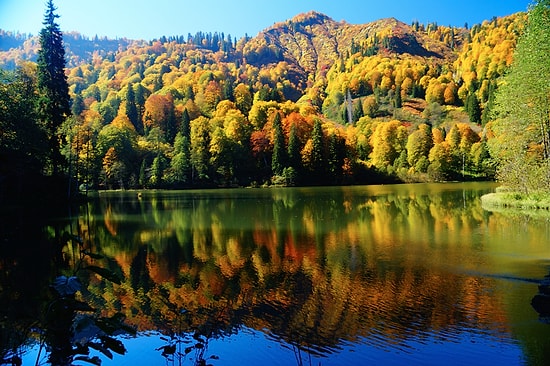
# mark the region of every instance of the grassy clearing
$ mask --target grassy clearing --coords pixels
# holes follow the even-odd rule
[[[525,194],[517,192],[511,192],[504,189],[498,189],[497,192],[488,194],[481,197],[482,207],[489,210],[500,209],[511,209],[515,211],[530,211],[534,210],[539,211],[546,211],[550,212],[550,193],[539,193]]]

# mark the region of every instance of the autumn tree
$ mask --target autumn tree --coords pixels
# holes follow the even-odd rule
[[[232,179],[231,153],[230,149],[231,149],[228,139],[223,130],[223,125],[212,126],[213,131],[210,133],[209,156],[209,164],[210,170],[216,175],[211,177],[216,183],[226,185]]]
[[[407,161],[410,167],[415,167],[416,171],[424,172],[423,168],[426,164],[422,164],[423,160],[428,161],[429,152],[433,146],[432,132],[430,127],[426,124],[422,124],[413,132],[408,137],[406,146],[407,156]]]
[[[379,105],[374,96],[368,96],[363,100],[362,104],[363,110],[365,115],[371,118],[374,118],[378,112],[379,108]]]
[[[227,143],[228,164],[231,177],[234,181],[246,181],[250,172],[250,145],[249,145],[251,129],[249,124],[246,118],[240,110],[234,107],[227,110],[223,117],[223,130]]]
[[[97,143],[100,156],[103,156],[103,168],[106,175],[106,183],[110,186],[117,185],[121,187],[125,186],[124,182],[128,182],[135,166],[136,150],[136,142],[137,134],[134,127],[126,116],[119,116],[111,123],[103,127],[99,133]]]
[[[60,153],[60,137],[57,130],[71,113],[67,79],[65,72],[65,49],[63,43],[63,37],[58,24],[55,22],[58,16],[55,12],[56,9],[52,0],[48,0],[42,29],[39,36],[40,48],[38,52],[38,86],[40,93],[40,113],[46,128],[48,134],[51,152],[51,170],[54,175],[60,173],[63,164],[62,157]]]
[[[379,124],[376,129],[372,137],[372,153],[371,157],[373,165],[380,169],[384,169],[389,166],[393,165],[394,160],[398,158],[402,149],[403,141],[400,141],[403,136],[402,133],[402,127],[403,127],[399,121],[394,120],[389,122]]]
[[[237,107],[244,115],[248,115],[253,103],[253,99],[249,87],[242,83],[238,84],[233,91],[233,96]]]
[[[452,156],[452,152],[448,142],[444,141],[443,142],[437,143],[433,146],[429,153],[429,160],[430,164],[427,171],[431,179],[437,181],[443,181],[448,180],[451,169]]]
[[[197,181],[198,182],[207,180],[209,177],[209,169],[208,169],[210,157],[209,146],[210,148],[210,139],[209,122],[208,118],[202,116],[191,121],[191,152],[192,174],[192,178],[193,182]]]
[[[78,169],[78,181],[83,183],[88,187],[96,187],[99,182],[99,178],[101,170],[100,160],[102,156],[98,149],[97,143],[99,133],[103,127],[102,118],[97,112],[87,110],[82,115],[82,121],[78,126],[73,142],[76,146],[76,156]]]
[[[173,99],[170,94],[165,95],[153,94],[145,101],[145,108],[143,118],[143,122],[144,126],[147,130],[151,130],[153,128],[158,128],[163,132],[165,140],[171,142],[175,136],[176,132],[175,113]]]

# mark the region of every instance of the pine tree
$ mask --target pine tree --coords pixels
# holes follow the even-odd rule
[[[55,12],[56,9],[53,4],[53,0],[48,0],[43,23],[44,27],[40,32],[40,49],[38,53],[38,85],[40,93],[40,113],[49,136],[52,172],[55,176],[60,172],[63,164],[63,160],[60,151],[60,139],[58,135],[57,130],[71,113],[67,79],[65,72],[65,51],[63,43],[63,37],[58,24],[54,21],[58,16]]]
[[[364,116],[363,108],[362,104],[363,104],[361,100],[358,100],[355,105],[354,107],[353,114],[353,122],[357,122],[360,118]]]
[[[182,115],[179,132],[181,132],[184,137],[189,138],[190,138],[190,117],[187,108],[185,108],[182,113]]]
[[[126,100],[126,115],[129,119],[135,128],[138,133],[143,133],[143,126],[141,121],[139,118],[138,110],[136,105],[135,96],[132,83],[129,83],[127,87]]]
[[[147,91],[145,87],[140,83],[138,83],[135,89],[134,97],[136,108],[137,108],[138,118],[141,127],[142,133],[143,131],[143,126],[141,121],[143,121],[143,117],[145,110],[145,103],[147,98],[146,93]]]
[[[178,172],[177,173],[180,181],[186,183],[190,181],[191,177],[191,135],[190,118],[187,109],[184,109],[182,115],[180,129],[176,137],[174,144],[175,153],[177,157],[176,162]]]
[[[272,169],[273,175],[281,175],[285,166],[285,151],[284,136],[282,128],[281,119],[279,113],[276,113],[274,117],[273,124],[273,129],[274,137],[273,142]]]
[[[333,183],[339,182],[342,176],[343,170],[343,166],[345,155],[345,148],[344,141],[338,136],[333,132],[329,138],[328,143],[328,158],[327,156],[328,164],[328,172]]]
[[[74,116],[78,116],[83,112],[85,108],[83,99],[81,95],[82,94],[76,94],[73,100],[72,106],[71,107],[71,111]]]
[[[326,171],[325,166],[324,139],[322,127],[320,120],[316,120],[314,124],[311,138],[312,142],[311,161],[312,176],[315,179],[322,179]],[[319,180],[315,183],[320,183]]]
[[[288,146],[287,151],[288,149],[288,154],[289,166],[293,168],[298,172],[301,170],[301,165],[300,142],[297,133],[296,129],[296,125],[292,125],[290,132]]]
[[[394,108],[402,108],[402,101],[401,90],[401,86],[398,84],[396,87],[394,98]]]
[[[476,123],[480,123],[481,121],[481,109],[479,101],[475,93],[471,92],[466,99],[465,106],[467,112],[469,116],[470,121]]]

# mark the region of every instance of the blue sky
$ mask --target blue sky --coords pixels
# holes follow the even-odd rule
[[[273,1],[249,0],[115,0],[54,0],[59,17],[58,22],[63,31],[77,31],[89,37],[96,35],[114,38],[151,39],[163,36],[193,34],[198,31],[213,32],[223,32],[239,38],[246,34],[252,36],[277,22],[286,20],[300,13],[315,10],[323,13],[338,21],[343,20],[353,24],[365,23],[387,17],[394,17],[406,23],[417,20],[422,23],[435,22],[441,25],[462,26],[466,23],[472,25],[497,16],[503,16],[528,9],[530,0],[383,0],[279,0]],[[0,0],[0,29],[35,34],[41,29],[46,0]]]

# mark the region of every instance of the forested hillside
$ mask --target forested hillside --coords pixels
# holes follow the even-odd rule
[[[94,57],[105,57],[110,54],[124,50],[131,46],[136,47],[145,46],[147,42],[124,39],[109,39],[105,37],[100,38],[96,36],[92,38],[87,37],[75,32],[66,32],[64,35],[64,41],[67,52],[67,66],[70,68],[78,66],[84,63],[88,63],[92,61]],[[7,69],[14,69],[21,60],[32,61],[36,61],[39,47],[38,36],[9,32],[0,29],[0,68]]]
[[[73,116],[64,125],[64,154],[73,163],[79,182],[92,187],[172,187],[283,184],[347,184],[389,181],[421,181],[492,178],[495,170],[486,147],[490,134],[491,108],[500,78],[511,64],[516,42],[525,24],[525,13],[493,19],[471,27],[456,28],[432,24],[406,24],[392,18],[360,25],[337,22],[322,14],[311,12],[274,25],[252,38],[247,36],[237,40],[223,33],[200,33],[184,36],[167,36],[146,42],[125,40],[88,39],[72,32],[63,36],[67,50],[68,74]],[[17,59],[33,60],[36,39],[24,38],[20,47],[0,52],[0,64],[12,67]]]

